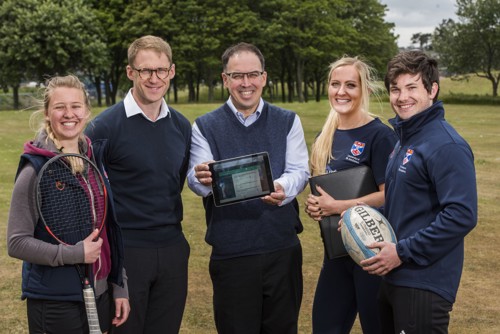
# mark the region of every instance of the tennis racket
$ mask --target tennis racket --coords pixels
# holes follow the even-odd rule
[[[61,154],[52,158],[43,165],[37,177],[36,190],[36,203],[39,215],[49,234],[62,245],[73,245],[87,238],[95,229],[102,230],[105,221],[107,209],[107,194],[103,178],[95,164],[85,156],[74,154]],[[91,265],[87,264],[75,264],[81,280],[90,334],[101,334],[94,293],[89,276]]]

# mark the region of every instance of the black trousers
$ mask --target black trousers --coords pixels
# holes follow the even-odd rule
[[[50,300],[27,299],[27,313],[29,329],[30,334],[58,333],[77,334],[84,334],[89,332],[86,314],[85,306],[83,302],[55,301]]]
[[[450,318],[449,313],[452,309],[453,304],[447,301],[438,295],[430,291],[413,288],[394,286],[382,280],[379,296],[379,309],[381,317],[382,333],[411,334],[444,334],[448,333],[448,327]]]
[[[350,256],[346,256],[338,258],[330,259],[325,257],[318,281],[314,298],[312,319],[314,334],[349,334],[358,314],[362,328],[363,334],[384,334],[381,330],[377,305],[377,297],[381,280],[380,276],[370,275],[352,260]]]
[[[278,333],[282,334],[297,333],[297,325],[303,290],[302,265],[302,250],[300,244],[291,248],[270,253],[222,260],[211,260],[209,268],[214,290],[214,316],[218,333],[225,334],[235,333],[239,334]]]
[[[183,235],[179,241],[167,247],[161,248],[135,248],[125,247],[125,259],[124,263],[128,278],[129,298],[131,309],[128,320],[122,325],[113,329],[112,333],[121,334],[148,334],[152,333],[177,334],[180,328],[187,296],[188,262],[190,248]]]
[[[88,324],[85,306],[84,302],[55,301],[49,300],[27,299],[27,313],[29,333],[39,333],[56,334],[60,333],[75,334],[85,334],[89,332]],[[96,304],[98,312],[100,327],[103,332],[109,331],[111,324],[111,320],[112,298],[110,294],[110,289],[96,298]]]

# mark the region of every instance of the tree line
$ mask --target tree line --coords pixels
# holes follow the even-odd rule
[[[377,0],[268,0],[264,1],[246,0],[225,1],[215,0],[37,0],[3,0],[0,9],[0,82],[3,90],[12,89],[15,103],[21,83],[30,80],[41,82],[48,76],[72,72],[89,78],[95,85],[99,102],[104,95],[106,106],[115,103],[118,90],[128,86],[124,70],[127,63],[127,48],[130,42],[143,35],[157,35],[168,41],[172,48],[177,71],[172,86],[173,100],[177,101],[179,89],[187,89],[189,102],[198,102],[201,85],[207,85],[209,102],[214,99],[215,84],[220,83],[221,55],[228,46],[243,41],[257,45],[265,55],[268,78],[281,89],[275,95],[285,101],[319,100],[329,63],[345,54],[361,56],[382,72],[388,60],[397,52],[396,37],[392,31],[394,24],[385,22],[386,7]],[[101,93],[101,82],[104,89]]]
[[[176,71],[171,87],[174,102],[178,101],[178,90],[187,90],[189,102],[199,102],[201,86],[208,86],[208,101],[215,100],[215,86],[220,83],[221,62],[219,58],[228,46],[243,41],[258,45],[265,57],[269,83],[273,82],[273,88],[279,87],[274,96],[284,102],[318,100],[323,94],[325,77],[330,63],[343,55],[360,56],[371,64],[382,77],[387,61],[398,51],[392,23],[384,21],[387,6],[376,0],[268,0],[264,1],[246,0],[223,1],[215,0],[3,0],[0,5],[0,87],[5,91],[12,89],[15,108],[19,101],[18,92],[22,82],[31,81],[43,82],[46,78],[58,74],[75,73],[89,79],[95,85],[99,106],[104,95],[106,105],[115,104],[118,90],[125,90],[130,86],[125,74],[128,44],[138,37],[149,34],[162,37],[171,44]],[[435,30],[433,35],[416,33],[411,40],[422,48],[436,52],[442,66],[454,75],[473,74],[491,80],[493,96],[497,96],[500,73],[500,0],[457,0],[457,15],[460,21],[444,20]]]
[[[432,49],[438,53],[440,62],[446,66],[449,73],[454,74],[466,80],[471,74],[490,81],[492,88],[492,96],[497,98],[500,79],[500,0],[456,0],[458,23],[451,19],[445,20],[434,30],[432,38]]]
[[[435,28],[434,33],[413,33],[411,40],[414,45],[419,45],[420,49],[437,53],[440,64],[446,68],[446,72],[460,79],[468,79],[469,76],[474,75],[490,81],[492,89],[492,96],[497,97],[500,78],[500,0],[456,0],[458,23],[451,19],[445,19]]]

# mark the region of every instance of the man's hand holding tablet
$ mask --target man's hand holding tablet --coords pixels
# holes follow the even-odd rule
[[[273,181],[271,169],[267,152],[258,153],[222,160],[208,163],[209,172],[202,170],[195,170],[196,176],[200,182],[205,185],[212,184],[212,190],[215,206],[227,205],[262,197],[265,202],[276,205],[280,203],[284,198],[283,189],[279,186],[276,193]],[[268,196],[274,193],[274,196]]]

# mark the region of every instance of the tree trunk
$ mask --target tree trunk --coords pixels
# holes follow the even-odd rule
[[[96,90],[96,96],[98,107],[101,107],[102,105],[102,96],[101,83],[101,79],[99,76],[95,76],[94,79],[94,83]]]
[[[193,75],[192,71],[189,71],[186,76],[187,81],[188,93],[188,103],[196,101],[195,100],[195,88],[194,84]]]
[[[173,82],[174,101],[174,103],[178,103],[178,92],[177,79],[178,78],[174,77]]]
[[[288,97],[287,101],[290,103],[294,102],[293,101],[294,93],[294,84],[292,78],[288,78],[287,83],[288,93]]]
[[[280,76],[281,90],[282,102],[285,103],[286,101],[286,97],[285,84],[285,80],[283,76],[281,78]]]
[[[274,84],[272,80],[268,80],[268,84],[267,84],[269,92],[269,102],[273,103],[274,101],[274,88],[275,90]]]
[[[215,94],[214,89],[216,81],[213,77],[212,72],[210,66],[207,70],[206,79],[207,77],[208,91],[208,102],[213,102],[214,100]]]
[[[111,96],[110,81],[108,76],[105,76],[104,81],[105,94],[106,106],[110,106],[113,104],[112,101]]]
[[[316,81],[316,99],[315,97],[316,102],[320,102],[321,96],[321,92],[322,82],[320,78],[317,78]]]
[[[19,95],[19,89],[20,85],[18,84],[13,86],[12,85],[13,91],[13,106],[14,110],[19,110],[20,106]]]
[[[108,100],[108,90],[106,93],[107,95],[105,100],[110,101],[111,105],[114,105],[116,102],[116,96],[118,91],[118,87],[120,80],[121,77],[123,73],[123,67],[121,66],[114,66],[110,72],[109,83],[107,86],[107,88],[109,91],[110,98]]]
[[[304,102],[307,103],[308,101],[308,87],[306,81],[304,81],[303,88],[303,92]]]
[[[200,86],[200,77],[198,74],[196,82],[196,94],[195,101],[198,102],[199,102],[199,98]]]
[[[293,79],[294,75],[293,76],[293,71],[290,67],[288,70],[287,80],[288,98],[288,102],[291,103],[293,102],[294,96],[294,83]]]
[[[305,101],[304,96],[303,89],[304,75],[303,77],[304,67],[304,60],[300,59],[299,58],[296,62],[296,83],[298,100],[301,104]]]

